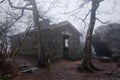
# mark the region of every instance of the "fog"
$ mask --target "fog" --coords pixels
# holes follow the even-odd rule
[[[83,0],[64,0],[64,3],[63,0],[36,0],[38,8],[39,8],[40,14],[42,16],[46,16],[44,17],[51,18],[49,19],[53,22],[51,23],[58,23],[64,21],[70,21],[80,32],[84,34],[85,33],[89,23],[89,14],[85,21],[86,22],[86,26],[81,19],[85,19],[84,18],[90,9],[91,7],[91,3],[87,3],[83,8],[79,9],[80,6],[83,2]],[[114,22],[118,22],[118,23],[120,22],[120,18],[117,16],[120,16],[120,9],[119,11],[120,4],[119,6],[120,1],[118,0],[105,0],[103,1],[102,1],[98,9],[97,14],[97,18],[98,18],[103,22],[111,23]],[[23,14],[25,14],[25,18],[23,15],[22,19],[21,19],[15,23],[14,27],[16,27],[17,26],[16,30],[18,29],[17,33],[18,32],[20,32],[24,30],[26,26],[24,23],[30,22],[27,20],[29,20],[32,13],[30,12],[32,11],[27,11]],[[0,8],[1,15],[0,13],[1,19],[1,21],[5,19],[6,17],[10,17],[6,14],[5,13],[9,11],[10,12],[14,11],[15,12],[20,13],[20,10],[17,10],[11,9],[7,2],[3,2],[5,3],[0,4],[1,10]],[[17,0],[12,3],[15,5],[19,5],[21,6],[25,4],[23,0]],[[103,24],[98,21],[96,21],[96,23],[95,27],[99,27],[98,26]]]
[[[120,0],[0,0],[0,65],[0,80],[8,79],[9,80],[19,80],[17,79],[26,80],[34,80],[38,79],[43,80],[58,80],[96,80],[94,79],[101,80],[110,80],[112,79],[117,80],[120,76],[120,43],[119,45],[120,37],[120,12],[119,8]],[[92,6],[91,4],[92,1]],[[87,36],[86,34],[87,31]],[[78,74],[79,71],[79,76]]]

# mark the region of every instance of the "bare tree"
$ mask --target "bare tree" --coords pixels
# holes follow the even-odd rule
[[[0,37],[1,37],[1,45],[0,46],[1,46],[1,51],[0,51],[2,54],[7,51],[4,51],[5,50],[7,49],[7,37],[9,37],[7,35],[10,32],[10,28],[23,16],[23,11],[21,11],[21,14],[19,16],[11,16],[10,14],[14,14],[15,13],[7,12],[7,15],[9,15],[9,18],[7,18],[4,21],[0,21],[0,34],[2,35]],[[10,18],[10,19],[9,19]],[[3,51],[2,51],[3,50]]]
[[[34,26],[36,33],[38,45],[39,61],[39,62],[38,66],[43,67],[47,67],[48,65],[46,63],[46,56],[45,52],[46,54],[45,46],[43,45],[41,33],[40,27],[41,29],[40,21],[38,20],[43,19],[45,19],[39,15],[39,13],[37,5],[35,0],[23,0],[27,2],[25,6],[21,7],[15,6],[12,4],[11,0],[8,0],[9,4],[12,8],[19,9],[23,11],[26,10],[28,10],[32,11],[33,16]]]
[[[2,3],[6,0],[1,0],[0,3]]]
[[[13,62],[17,55],[19,55],[20,51],[24,48],[22,45],[30,29],[32,25],[28,25],[28,29],[27,27],[26,32],[22,39],[21,38],[19,47],[16,48],[14,52],[13,50],[13,53],[8,53],[8,44],[9,46],[8,41],[8,35],[12,26],[23,17],[23,14],[24,10],[21,10],[21,12],[19,16],[17,13],[17,15],[12,12],[6,11],[8,12],[3,14],[7,14],[7,18],[1,20],[0,23],[0,59],[1,57],[0,62],[0,71],[2,71],[2,73],[0,73],[0,77],[1,76],[11,73],[13,71],[12,68],[14,67],[11,66]],[[2,0],[4,1],[1,1],[1,3],[5,1],[6,0]],[[9,14],[9,18],[8,16]]]
[[[92,40],[92,35],[96,20],[96,12],[98,8],[101,1],[104,1],[102,0],[91,0],[92,4],[91,10],[90,21],[89,26],[87,32],[85,43],[84,52],[84,57],[83,61],[79,67],[76,69],[79,71],[83,70],[89,72],[89,71],[98,70],[96,67],[94,67],[93,63],[91,61],[92,47],[91,48]]]

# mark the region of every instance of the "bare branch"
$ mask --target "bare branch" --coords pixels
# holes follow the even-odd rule
[[[112,11],[114,14],[116,5],[116,0],[113,1],[113,6]]]
[[[77,17],[76,15],[75,18],[77,18],[77,19],[82,21],[84,23],[84,27],[85,29],[87,24],[85,20],[85,19]]]
[[[55,1],[51,3],[48,9],[44,14],[45,15],[49,10],[50,12],[50,8],[51,10],[54,6],[56,1]]]
[[[23,7],[13,6],[12,2],[9,0],[8,0],[9,4],[12,8],[19,9],[32,10],[32,8],[28,8],[26,7],[31,5],[32,4],[27,4],[24,6]]]
[[[33,26],[32,24],[29,26],[28,27],[25,32],[26,32],[22,39],[19,41],[22,43],[25,41],[26,37],[28,34],[30,30]]]
[[[84,18],[84,20],[86,20],[91,11],[91,9],[90,9]]]
[[[2,0],[1,2],[0,0],[0,3],[2,3],[6,0]]]
[[[26,38],[29,33],[30,29],[32,28],[32,24],[30,25],[29,25],[25,32],[25,33],[21,39],[20,41],[20,45],[14,50],[11,56],[13,61],[15,60],[15,59],[20,53],[24,48],[23,44]]]
[[[73,10],[66,12],[62,13],[65,14],[66,14],[77,11],[81,9],[83,7],[92,0],[87,0],[89,1],[86,1],[77,8]]]
[[[97,0],[97,3],[100,3],[101,2],[105,0]]]
[[[22,9],[21,14],[19,17],[15,18],[15,22],[14,20],[11,24],[1,31],[2,32],[6,31],[7,30],[16,22],[22,17],[24,13],[24,9]]]
[[[106,24],[106,22],[104,22],[98,18],[96,18],[96,20],[103,24]]]

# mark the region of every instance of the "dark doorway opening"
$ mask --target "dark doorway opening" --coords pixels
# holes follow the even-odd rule
[[[69,52],[69,35],[63,35],[63,52]]]

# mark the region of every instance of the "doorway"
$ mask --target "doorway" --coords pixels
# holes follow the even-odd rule
[[[63,52],[69,52],[69,35],[63,35]]]

